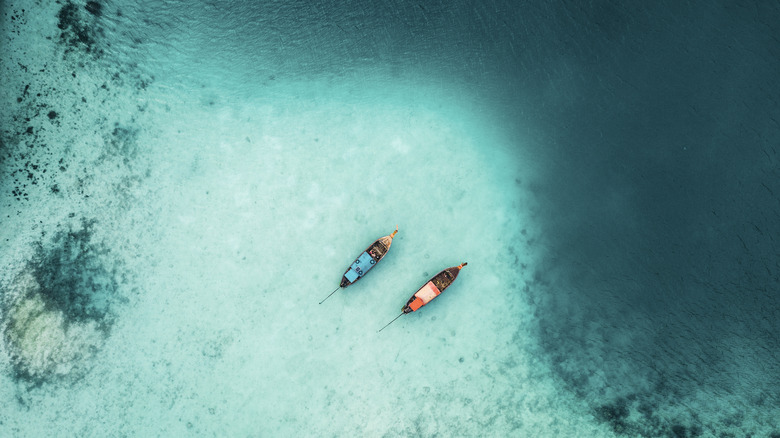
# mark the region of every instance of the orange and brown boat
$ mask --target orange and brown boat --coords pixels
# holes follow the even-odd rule
[[[339,287],[332,292],[324,299],[319,303],[321,304],[337,291],[340,288],[345,288],[355,283],[361,278],[381,260],[388,252],[394,237],[398,231],[398,226],[390,235],[379,238],[366,249],[352,264],[345,272],[343,276]]]
[[[427,304],[442,293],[445,289],[451,285],[457,277],[461,269],[468,264],[465,262],[458,266],[448,268],[440,272],[432,278],[426,283],[410,298],[402,309],[402,313],[381,329],[378,331],[381,331],[388,326],[402,315],[416,311]]]

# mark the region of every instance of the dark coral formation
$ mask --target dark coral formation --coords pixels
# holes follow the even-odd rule
[[[626,434],[628,430],[626,420],[629,415],[629,410],[625,399],[618,399],[612,403],[600,406],[595,409],[596,418],[603,422],[607,422],[616,433]]]
[[[92,320],[97,322],[107,331],[114,317],[109,306],[116,298],[119,285],[110,268],[106,267],[106,259],[111,252],[103,245],[92,240],[95,221],[83,219],[79,228],[58,232],[46,247],[39,241],[35,256],[30,262],[30,270],[40,286],[40,292],[46,303],[63,312],[70,321],[81,321]]]
[[[102,4],[94,1],[88,1],[85,6],[85,9],[91,14],[97,17],[101,16],[102,14]]]
[[[34,61],[29,61],[24,53],[10,51],[7,62],[2,63],[2,74],[16,81],[7,85],[16,90],[15,103],[0,118],[0,188],[7,197],[2,204],[7,208],[6,218],[10,217],[12,202],[26,203],[41,196],[54,195],[67,198],[75,195],[86,198],[90,196],[88,185],[93,163],[79,163],[79,157],[71,151],[72,133],[83,132],[85,125],[84,115],[90,114],[99,102],[121,102],[122,91],[141,92],[151,83],[152,78],[142,73],[138,65],[117,62],[107,50],[112,45],[105,41],[101,21],[109,12],[101,2],[91,1],[84,3],[69,0],[64,2],[56,12],[57,34],[52,40],[56,44],[52,55],[65,54],[64,58],[53,63],[43,63],[36,67]],[[118,159],[128,168],[138,156],[137,128],[133,126],[134,118],[120,122],[117,118],[99,116],[93,125],[94,129],[104,140],[105,152],[100,157],[102,161]],[[21,34],[26,31],[25,24],[29,11],[12,9],[11,31]],[[100,80],[96,87],[85,87],[85,81]],[[142,104],[134,108],[140,113],[146,109]],[[64,183],[76,179],[78,184]]]
[[[620,397],[594,408],[594,417],[601,422],[608,424],[615,433],[621,436],[640,437],[696,438],[703,435],[703,428],[696,415],[692,415],[692,419],[670,423],[662,418],[649,400],[653,396],[650,394],[632,394],[627,397]]]
[[[102,243],[94,240],[95,221],[82,219],[80,225],[57,232],[51,239],[38,241],[33,256],[11,287],[11,293],[3,296],[3,339],[10,354],[15,378],[19,381],[35,385],[56,380],[71,380],[80,378],[89,367],[88,360],[108,337],[118,312],[117,307],[127,300],[121,289],[126,279],[122,264],[111,256],[111,251]],[[38,333],[47,333],[46,339],[36,339]]]
[[[96,43],[100,40],[104,33],[103,29],[97,25],[96,19],[102,14],[102,7],[97,2],[88,2],[84,9],[92,15],[85,15],[80,7],[71,1],[67,1],[57,14],[58,24],[60,31],[60,40],[68,47],[68,51],[75,50],[81,50],[99,57],[103,54],[103,49],[98,47]]]

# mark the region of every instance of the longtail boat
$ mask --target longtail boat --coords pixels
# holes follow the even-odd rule
[[[332,292],[324,299],[319,303],[321,304],[337,291],[341,288],[345,288],[355,283],[361,278],[383,258],[388,252],[394,237],[398,231],[398,225],[396,229],[389,235],[379,238],[373,243],[362,253],[358,257],[346,271],[343,276],[339,287]]]
[[[402,313],[400,314],[381,329],[377,331],[380,332],[401,316],[408,313],[416,311],[427,304],[442,293],[445,289],[451,285],[457,277],[461,269],[468,264],[465,262],[458,266],[448,268],[438,273],[426,283],[414,294],[410,298],[402,309]]]

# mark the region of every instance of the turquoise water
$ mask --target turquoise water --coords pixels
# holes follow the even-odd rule
[[[779,436],[778,362],[779,279],[778,125],[779,10],[759,4],[666,3],[517,5],[511,2],[163,2],[2,2],[0,209],[0,398],[0,436]],[[318,305],[340,282],[342,274],[370,243],[396,229],[400,229],[387,256],[361,280]],[[377,333],[430,277],[468,261],[453,285],[428,305]]]

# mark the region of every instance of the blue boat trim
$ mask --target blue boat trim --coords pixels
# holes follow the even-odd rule
[[[364,251],[355,261],[350,267],[345,274],[345,276],[350,283],[354,282],[358,277],[362,277],[367,272],[377,263],[368,253]]]

